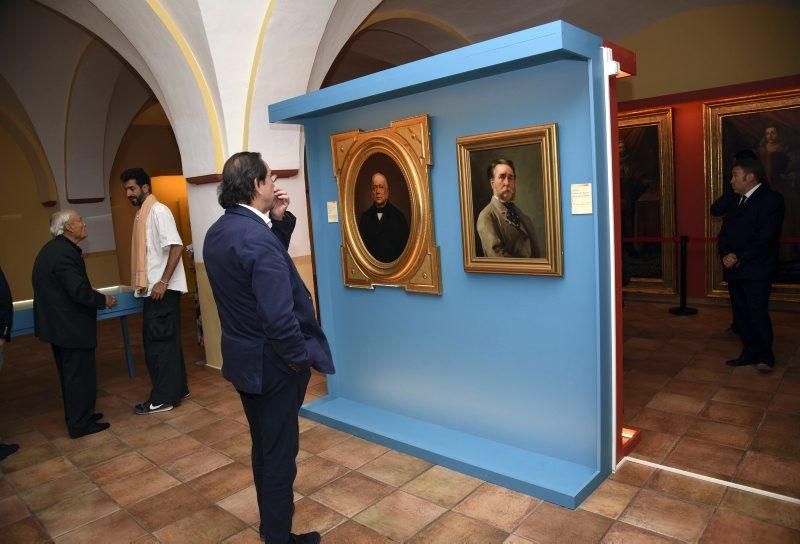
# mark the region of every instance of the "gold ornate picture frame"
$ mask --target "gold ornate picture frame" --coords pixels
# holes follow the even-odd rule
[[[706,219],[706,237],[717,237],[722,219],[710,216],[710,205],[729,188],[732,167],[736,154],[745,150],[752,150],[758,157],[770,187],[783,195],[786,207],[779,252],[778,274],[772,286],[772,300],[800,301],[800,243],[792,242],[800,237],[800,88],[787,91],[756,94],[706,103],[703,108],[705,137]],[[706,255],[706,292],[709,297],[728,297],[727,284],[723,281],[722,266],[715,243],[708,243]]]
[[[621,205],[620,215],[623,244],[623,276],[626,282],[624,291],[664,294],[676,294],[676,245],[671,242],[646,242],[629,240],[639,238],[673,238],[675,234],[675,211],[672,108],[660,108],[627,112],[618,114],[620,167],[620,185]]]
[[[563,245],[557,141],[557,125],[549,124],[460,137],[457,140],[464,268],[468,272],[554,276],[563,276]],[[511,209],[494,196],[487,171],[496,159],[503,159],[513,164],[516,190]]]
[[[349,287],[371,289],[377,285],[402,287],[411,292],[438,294],[442,292],[438,248],[435,244],[429,175],[429,167],[432,163],[428,119],[427,114],[392,122],[389,127],[365,132],[356,130],[331,135],[333,167],[338,186],[342,239],[341,253],[344,284]]]

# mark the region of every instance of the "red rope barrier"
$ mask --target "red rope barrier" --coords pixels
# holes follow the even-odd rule
[[[660,243],[671,242],[676,243],[680,241],[680,236],[674,237],[623,237],[621,242],[628,243]],[[699,242],[716,242],[718,237],[689,236],[688,241],[692,243]],[[779,239],[779,243],[784,244],[795,244],[800,243],[800,237],[783,237]]]

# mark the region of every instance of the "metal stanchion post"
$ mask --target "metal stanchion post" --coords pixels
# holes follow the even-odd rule
[[[680,269],[679,288],[680,306],[670,308],[669,312],[674,315],[678,315],[682,316],[689,315],[696,315],[699,311],[695,308],[691,308],[687,307],[686,296],[687,268],[687,256],[688,236],[682,235],[680,238]]]

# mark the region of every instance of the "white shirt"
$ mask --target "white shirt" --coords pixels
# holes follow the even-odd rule
[[[264,214],[255,208],[245,204],[239,203],[239,205],[255,213],[258,217],[262,218],[269,228],[271,229],[272,225],[271,217],[269,217],[269,213]]]
[[[756,185],[743,195],[746,199],[749,199],[752,195],[752,194],[763,184],[759,183]]]
[[[141,298],[149,296],[155,284],[161,280],[167,265],[171,245],[183,245],[171,212],[167,206],[158,202],[153,205],[147,219],[146,232],[146,252],[148,288],[144,294],[136,292],[134,296]],[[184,267],[181,259],[175,269],[169,281],[168,288],[185,294],[188,290]]]

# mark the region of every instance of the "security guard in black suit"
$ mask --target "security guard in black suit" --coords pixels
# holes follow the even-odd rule
[[[66,423],[71,437],[75,438],[107,429],[111,424],[97,421],[103,416],[94,412],[96,395],[95,349],[97,345],[97,332],[96,315],[98,309],[109,308],[116,306],[116,298],[92,289],[78,243],[87,237],[86,224],[75,210],[65,210],[52,215],[50,229],[54,239],[45,244],[36,257],[32,277],[34,293],[34,320],[35,334],[40,340],[51,343],[61,383]]]
[[[759,162],[745,157],[736,161],[732,169],[731,187],[733,191],[721,196],[711,207],[712,216],[723,216],[723,223],[718,238],[718,250],[724,269],[724,277],[728,285],[735,322],[744,347],[738,358],[727,361],[728,365],[734,366],[755,365],[759,371],[768,372],[772,370],[775,360],[772,350],[773,337],[768,308],[771,285],[777,269],[780,232],[785,210],[783,197],[759,180],[760,170]]]

